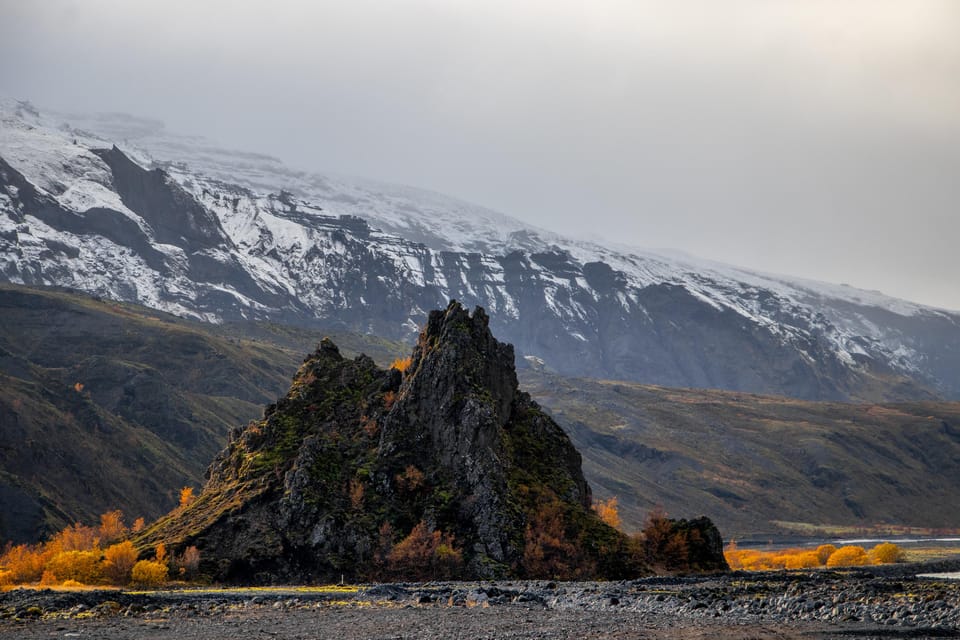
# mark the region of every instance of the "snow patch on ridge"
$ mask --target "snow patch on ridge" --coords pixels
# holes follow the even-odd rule
[[[518,250],[545,293],[545,306],[568,326],[590,324],[590,313],[578,300],[600,298],[577,269],[590,262],[603,262],[622,275],[625,285],[610,296],[624,313],[634,310],[653,321],[636,293],[649,286],[667,284],[680,287],[713,310],[734,313],[811,359],[810,343],[823,340],[840,361],[855,369],[864,358],[882,358],[898,371],[920,372],[924,356],[898,331],[867,316],[873,309],[903,317],[940,316],[960,325],[958,315],[869,291],[757,272],[683,255],[566,238],[488,209],[420,189],[293,170],[271,156],[221,149],[201,138],[171,134],[160,122],[119,115],[42,114],[22,103],[0,99],[0,155],[38,189],[77,213],[101,206],[124,214],[152,238],[149,226],[123,203],[113,184],[110,168],[92,151],[118,144],[130,158],[150,168],[160,168],[217,217],[237,251],[222,249],[206,252],[223,265],[236,261],[263,290],[293,296],[319,316],[345,301],[345,293],[331,288],[355,247],[388,260],[395,274],[378,276],[388,288],[407,282],[420,287],[436,287],[443,297],[457,290],[488,300],[491,312],[519,319],[519,301],[510,296],[502,259]],[[6,258],[5,274],[20,268],[11,278],[27,282],[46,260],[47,240],[78,249],[78,256],[57,256],[55,277],[43,276],[48,283],[65,284],[106,296],[138,301],[180,315],[217,319],[216,313],[199,313],[190,305],[199,296],[219,292],[254,310],[264,306],[232,287],[192,283],[187,276],[190,258],[177,246],[154,244],[171,272],[162,274],[130,251],[101,237],[61,233],[29,215],[25,225],[18,223],[15,201],[0,193],[0,234],[16,238],[20,258]],[[564,254],[573,264],[573,272],[558,273],[527,258],[536,253]],[[451,267],[444,251],[457,252],[460,263]],[[575,340],[588,341],[581,331],[569,329]],[[352,216],[368,221],[369,229],[354,221]]]

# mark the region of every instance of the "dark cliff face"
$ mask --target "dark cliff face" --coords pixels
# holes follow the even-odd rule
[[[193,197],[171,181],[165,173],[159,169],[147,170],[131,160],[115,146],[110,149],[94,150],[96,154],[109,166],[113,176],[114,185],[124,204],[142,218],[151,227],[158,242],[179,246],[190,252],[206,248],[231,245],[216,216],[197,203]]]
[[[349,577],[355,579],[430,577],[628,577],[645,571],[625,536],[606,525],[590,510],[590,491],[580,469],[580,457],[562,430],[517,386],[512,347],[493,339],[485,312],[478,308],[472,315],[453,301],[445,310],[432,312],[406,369],[381,370],[365,355],[349,361],[326,339],[301,367],[287,396],[266,409],[264,419],[232,434],[231,443],[210,468],[208,484],[196,502],[158,521],[139,541],[143,548],[164,541],[176,549],[191,544],[199,547],[208,572],[217,579],[240,582],[317,581]]]

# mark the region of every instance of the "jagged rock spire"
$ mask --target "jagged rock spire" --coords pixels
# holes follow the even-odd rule
[[[453,300],[445,310],[431,312],[405,372],[379,369],[367,356],[346,360],[326,338],[300,368],[287,395],[266,409],[263,420],[248,425],[214,461],[205,490],[194,503],[156,522],[139,541],[143,547],[163,541],[175,549],[192,543],[200,548],[206,570],[216,579],[243,582],[316,581],[349,576],[354,579],[401,578],[395,561],[406,537],[428,535],[447,546],[460,563],[442,567],[446,573],[471,578],[506,576],[624,577],[637,574],[643,567],[627,553],[626,537],[602,523],[590,509],[590,490],[581,471],[581,459],[566,435],[517,385],[513,348],[493,338],[486,313],[479,307],[472,314]]]

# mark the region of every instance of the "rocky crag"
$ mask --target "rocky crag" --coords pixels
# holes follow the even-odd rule
[[[325,339],[299,369],[288,395],[266,409],[263,419],[231,434],[230,443],[210,467],[208,482],[199,498],[156,522],[137,541],[144,550],[164,541],[173,551],[193,544],[201,551],[202,570],[218,581],[251,583],[308,582],[334,579],[543,577],[560,578],[629,578],[649,572],[644,550],[636,542],[603,522],[591,509],[591,491],[581,471],[581,457],[561,428],[518,388],[512,346],[498,342],[490,333],[487,314],[479,307],[471,314],[454,301],[445,310],[432,312],[409,361],[384,371],[366,356],[345,360],[331,341]]]

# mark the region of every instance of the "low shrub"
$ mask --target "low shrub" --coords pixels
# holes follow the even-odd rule
[[[869,554],[871,562],[875,564],[887,564],[899,562],[903,561],[903,552],[896,544],[885,542],[877,545],[871,550]]]
[[[131,574],[132,581],[139,586],[160,586],[167,582],[169,571],[167,565],[159,562],[147,560],[140,560],[133,566]]]
[[[861,546],[847,545],[836,550],[827,560],[826,566],[831,567],[860,566],[868,564],[869,559],[864,549]]]
[[[72,550],[59,552],[47,562],[45,569],[56,577],[57,583],[70,580],[85,584],[95,584],[101,581],[103,576],[100,562],[101,554],[99,550],[83,551]]]

